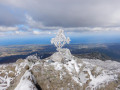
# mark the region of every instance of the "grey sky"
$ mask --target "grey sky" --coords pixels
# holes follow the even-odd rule
[[[74,31],[94,31],[97,27],[97,31],[112,30],[116,29],[116,27],[119,32],[120,28],[120,0],[0,0],[0,26],[1,28],[6,27],[6,29],[10,27],[15,27],[20,25],[24,25],[30,27],[28,30],[29,31],[33,29],[33,28],[39,30],[55,30],[61,28],[62,28],[69,31],[69,30]],[[4,31],[0,29],[0,31],[1,31],[3,32]],[[10,30],[9,28],[8,32]]]

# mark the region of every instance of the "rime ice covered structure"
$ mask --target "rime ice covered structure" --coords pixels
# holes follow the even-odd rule
[[[51,39],[51,43],[55,45],[57,47],[57,51],[59,52],[54,53],[51,57],[51,58],[53,61],[62,62],[62,61],[65,62],[62,60],[66,60],[67,61],[71,59],[72,57],[72,56],[69,49],[65,48],[61,48],[67,43],[68,45],[70,41],[70,38],[69,37],[65,37],[64,32],[64,30],[60,29],[59,30],[56,36],[56,37]]]
[[[51,43],[52,44],[54,44],[56,46],[58,51],[60,51],[60,50],[66,43],[69,44],[70,40],[70,38],[68,37],[66,38],[64,34],[64,30],[60,29],[59,30],[55,38],[52,38]]]

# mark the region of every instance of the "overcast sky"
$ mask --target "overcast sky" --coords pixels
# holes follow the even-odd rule
[[[115,33],[116,32],[118,33],[120,30],[120,0],[0,0],[0,36],[13,35],[42,35],[51,34],[56,32],[56,30],[61,28],[65,30],[66,32],[70,33],[74,33],[78,32],[83,33],[83,32],[88,33],[95,32],[99,33],[104,32],[110,33],[109,32]]]

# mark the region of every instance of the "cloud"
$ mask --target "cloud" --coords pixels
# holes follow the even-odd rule
[[[32,28],[36,28],[44,30],[55,30],[61,28],[63,27],[57,27],[49,26],[45,26],[42,22],[38,21],[35,21],[30,15],[26,14],[26,19],[27,25],[31,27]]]
[[[38,22],[34,20],[33,19],[30,15],[26,14],[25,17],[26,15],[26,21],[28,25],[34,28],[34,27],[37,28],[44,28],[44,25],[40,22]]]
[[[114,31],[120,31],[120,4],[119,6],[120,0],[115,0],[117,1],[111,0],[98,0],[100,1],[94,0],[87,1],[85,0],[17,0],[19,1],[13,0],[0,0],[0,26],[2,26],[2,29],[1,27],[0,31],[12,31],[12,29],[9,28],[12,27],[14,32],[14,30],[18,29],[18,31],[16,31],[16,34],[20,34],[21,32],[26,33],[28,32],[30,34],[41,34],[41,32],[45,32],[46,33],[50,32],[54,30],[54,31],[61,28],[65,30],[67,32],[87,32]],[[22,27],[19,25],[23,25]]]
[[[52,30],[56,30],[61,28],[68,32],[98,32],[103,31],[101,32],[106,31],[120,31],[120,27],[52,27],[43,25],[42,22],[36,21],[29,15],[26,14],[26,21],[29,27],[30,25],[31,29],[34,28],[35,28],[46,31]],[[37,34],[40,33],[38,30],[34,32]]]
[[[100,32],[113,31],[120,31],[120,27],[80,27],[76,28],[65,28],[63,29],[69,32]]]
[[[15,34],[19,34],[18,35],[22,33],[23,32],[18,31],[15,31]]]
[[[25,20],[24,16],[25,18],[24,14],[24,10],[19,9],[11,6],[3,5],[1,4],[1,0],[0,2],[0,26],[14,26],[18,24],[24,24],[24,18]]]
[[[39,31],[33,31],[33,34],[38,35],[42,33]]]
[[[10,7],[12,6],[13,7],[18,8],[27,12],[36,20],[40,22],[42,22],[43,25],[53,27],[89,27],[110,26],[116,26],[120,25],[120,4],[119,6],[120,1],[119,0],[113,1],[115,0],[99,0],[101,1],[92,0],[88,1],[84,0],[58,0],[60,1],[52,0],[18,0],[20,1],[12,0],[1,0],[0,2],[4,5],[6,5]]]
[[[51,32],[49,31],[40,31],[34,30],[33,33],[35,35],[44,35],[49,34],[50,36]]]
[[[4,33],[0,32],[0,36],[4,36]]]
[[[10,31],[14,31],[18,30],[18,27],[12,27],[0,26],[0,32],[5,32]]]

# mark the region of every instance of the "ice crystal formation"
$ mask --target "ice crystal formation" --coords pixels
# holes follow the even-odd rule
[[[51,44],[54,44],[57,48],[58,51],[60,51],[60,50],[66,43],[69,44],[70,40],[70,38],[68,37],[66,38],[64,34],[64,30],[60,29],[59,30],[56,36],[56,37],[51,39]]]

